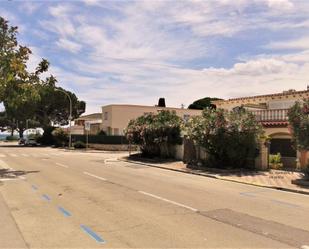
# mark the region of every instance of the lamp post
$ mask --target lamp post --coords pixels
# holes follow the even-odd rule
[[[68,97],[70,105],[69,106],[69,119],[68,117],[69,121],[69,148],[71,148],[72,139],[71,138],[71,127],[72,111],[72,101],[70,95],[65,91],[61,89],[57,88],[55,88],[55,91],[59,91],[63,93]]]

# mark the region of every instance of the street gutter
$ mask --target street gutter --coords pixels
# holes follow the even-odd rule
[[[235,179],[230,179],[210,174],[200,172],[192,171],[194,170],[188,171],[177,169],[169,168],[161,166],[148,163],[133,161],[135,160],[130,160],[123,158],[118,158],[119,161],[127,162],[128,163],[144,165],[146,166],[158,168],[171,171],[179,172],[189,174],[197,175],[216,179],[226,181],[244,184],[259,187],[273,189],[283,191],[296,193],[301,194],[309,195],[309,191],[287,188],[275,186],[272,186],[260,184],[250,182],[234,180]]]

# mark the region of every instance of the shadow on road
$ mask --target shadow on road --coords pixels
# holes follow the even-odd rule
[[[178,162],[179,162],[179,160],[171,158],[167,158],[153,157],[145,157],[140,153],[135,153],[137,154],[132,154],[129,156],[125,157],[125,158],[130,160],[133,161],[145,163],[165,164],[169,163]]]
[[[40,171],[28,171],[20,170],[4,169],[0,169],[0,179],[3,178],[16,178],[20,176],[22,176],[28,174],[34,173],[38,173]]]

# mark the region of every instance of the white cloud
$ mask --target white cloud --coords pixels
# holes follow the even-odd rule
[[[84,71],[85,73],[98,72],[103,73],[96,75],[98,81],[93,83],[95,87],[86,89],[81,96],[87,100],[91,100],[92,105],[101,105],[115,103],[120,103],[143,104],[154,105],[159,97],[166,97],[168,106],[174,106],[179,107],[181,103],[188,105],[197,99],[207,96],[212,96],[224,98],[237,97],[278,92],[292,88],[299,90],[305,89],[309,75],[309,58],[309,53],[295,53],[290,55],[255,58],[249,59],[242,63],[235,63],[230,69],[207,68],[203,70],[195,70],[183,68],[143,65],[136,63],[131,63],[119,62],[94,64],[78,63],[73,63],[74,67],[78,70]],[[103,76],[107,74],[116,77],[116,82],[112,82],[107,78]]]
[[[49,9],[49,13],[53,16],[57,18],[57,17],[60,18],[67,17],[67,16],[71,11],[71,7],[68,5],[59,4],[55,6],[51,6]]]
[[[86,5],[93,6],[100,6],[104,3],[103,2],[102,0],[83,0],[83,1]]]
[[[293,40],[283,41],[272,42],[265,46],[267,48],[272,49],[276,49],[280,50],[285,49],[292,49],[305,50],[309,49],[309,35],[308,37],[304,37],[297,39]]]
[[[83,47],[79,44],[70,40],[62,38],[60,38],[56,43],[58,47],[63,49],[66,50],[71,51],[69,52],[75,53],[79,52],[82,48]]]
[[[206,69],[206,71],[213,72],[221,73],[227,75],[232,75],[230,74],[236,75],[257,76],[273,74],[286,73],[291,73],[295,72],[298,68],[298,65],[294,63],[290,63],[285,61],[281,59],[273,58],[260,58],[262,59],[250,60],[243,63],[237,63],[230,69]]]
[[[66,4],[57,4],[59,5],[49,7],[48,10],[49,14],[53,17],[52,19],[42,20],[38,22],[40,23],[42,28],[50,31],[56,33],[62,37],[71,36],[75,34],[76,29],[73,22],[72,21],[71,14],[74,13],[74,9],[72,5]]]
[[[28,2],[27,1],[20,3],[19,8],[22,11],[28,14],[29,15],[33,14],[35,12],[41,7],[41,3],[37,2]]]
[[[64,4],[54,3],[46,7],[47,15],[39,20],[44,34],[50,35],[50,47],[57,47],[72,52],[65,60],[71,64],[71,69],[65,70],[60,65],[52,66],[51,71],[57,78],[60,85],[76,92],[79,97],[88,103],[87,112],[99,111],[100,105],[115,103],[145,104],[154,105],[159,97],[165,97],[169,106],[189,105],[194,100],[207,96],[213,96],[225,98],[276,92],[291,88],[304,89],[309,77],[309,51],[306,30],[309,25],[309,6],[306,1],[270,0],[247,0],[171,1],[105,1],[85,0],[83,4],[68,2]],[[247,48],[240,48],[241,44],[235,44],[233,39],[243,40],[248,39],[249,32],[257,37],[256,32],[267,34],[274,32],[270,37],[273,41],[267,45],[267,54],[251,55],[255,50],[250,48],[255,45],[262,49],[259,40],[250,47],[247,58],[235,62],[235,58],[227,58],[229,67],[223,68],[210,66],[204,69],[193,69],[192,60],[201,61],[202,65],[211,55],[220,57],[226,48],[232,57],[242,57],[234,54],[236,50],[243,50]],[[301,31],[304,37],[287,41],[276,35],[288,33],[298,38]],[[60,57],[64,55],[53,49],[52,58]],[[271,54],[269,49],[275,50],[280,49],[281,55]],[[225,47],[219,42],[227,37],[229,42]],[[293,48],[301,51],[288,53],[284,50]]]
[[[291,10],[294,6],[295,5],[291,2],[293,1],[287,0],[266,0],[268,6],[271,8],[283,10]]]

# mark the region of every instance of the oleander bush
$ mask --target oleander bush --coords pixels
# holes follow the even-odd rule
[[[308,99],[301,102],[297,102],[289,109],[288,114],[289,121],[292,133],[293,139],[297,148],[301,150],[309,150],[309,99]]]
[[[168,158],[173,156],[172,153],[172,146],[176,144],[181,144],[182,140],[181,135],[182,120],[177,116],[175,112],[166,111],[162,111],[157,114],[146,114],[142,116],[130,121],[125,131],[126,137],[130,143],[135,144],[139,146],[143,155],[150,157],[159,156]]]
[[[210,167],[227,168],[252,168],[253,166],[254,159],[258,154],[258,143],[262,133],[262,127],[257,121],[252,113],[240,107],[230,112],[220,109],[204,109],[201,116],[195,116],[188,121],[185,127],[185,133],[187,137],[195,142],[195,144],[204,148],[208,155],[205,164]]]

